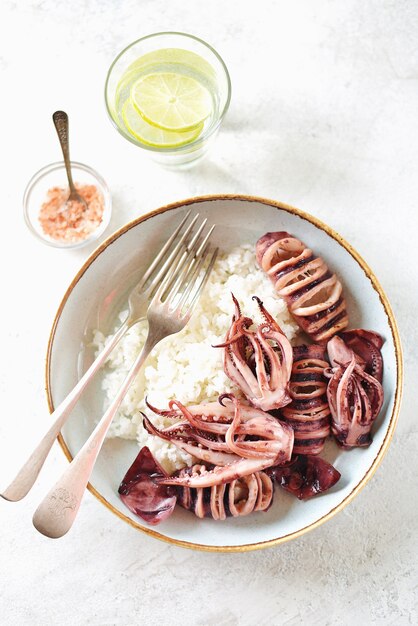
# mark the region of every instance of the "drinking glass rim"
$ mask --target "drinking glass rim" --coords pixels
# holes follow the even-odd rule
[[[115,57],[108,70],[105,83],[104,91],[106,110],[111,122],[118,132],[126,139],[135,145],[150,151],[164,153],[174,153],[184,151],[185,147],[190,148],[198,145],[215,133],[219,127],[230,106],[232,85],[229,72],[225,63],[220,55],[212,46],[202,39],[194,35],[182,32],[174,31],[161,31],[161,32],[149,34],[134,41],[129,44]],[[121,57],[131,48],[137,44],[146,40],[157,37],[163,35],[172,35],[184,37],[195,40],[210,50],[219,61],[223,69],[227,83],[227,96],[225,104],[216,122],[207,134],[202,134],[193,141],[185,145],[171,148],[161,148],[142,143],[123,131],[115,121],[111,113],[107,95],[109,82],[112,71],[114,67]]]

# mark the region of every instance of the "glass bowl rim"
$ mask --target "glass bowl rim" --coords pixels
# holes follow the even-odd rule
[[[65,165],[64,161],[56,161],[44,166],[34,173],[28,182],[24,191],[22,203],[25,222],[31,233],[39,240],[52,247],[63,249],[71,249],[80,248],[96,240],[106,229],[110,221],[112,210],[112,200],[110,190],[104,178],[92,167],[78,161],[70,160],[71,167],[88,173],[96,180],[103,194],[104,200],[104,209],[102,222],[91,234],[80,242],[72,243],[66,243],[56,242],[49,239],[36,230],[29,215],[29,201],[30,195],[38,183],[47,175],[58,170],[65,169]]]
[[[219,128],[230,106],[232,87],[230,75],[226,65],[219,53],[209,44],[202,39],[194,35],[178,31],[162,31],[155,33],[151,33],[132,42],[123,48],[114,59],[109,68],[107,73],[104,90],[104,94],[106,109],[109,119],[120,135],[135,145],[146,150],[163,154],[172,154],[184,152],[185,147],[189,148],[197,146],[205,140],[209,139]],[[121,57],[131,48],[139,43],[152,38],[161,36],[164,35],[172,35],[189,38],[198,42],[211,51],[220,63],[225,75],[227,84],[227,96],[225,104],[219,116],[217,121],[207,134],[202,134],[193,141],[184,146],[168,148],[160,148],[142,143],[138,141],[132,136],[125,134],[115,121],[110,111],[110,107],[107,95],[110,77],[114,67]]]

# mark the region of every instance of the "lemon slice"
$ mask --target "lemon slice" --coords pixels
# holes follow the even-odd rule
[[[139,112],[148,123],[168,131],[183,132],[194,129],[203,123],[212,111],[212,101],[209,91],[196,80],[191,77],[172,72],[147,74],[137,80],[131,88],[131,100]]]
[[[143,143],[154,147],[167,148],[179,147],[190,143],[198,137],[202,130],[204,124],[201,124],[193,130],[180,133],[171,131],[167,131],[147,123],[138,112],[130,100],[126,100],[122,110],[122,117],[128,131],[136,138]]]

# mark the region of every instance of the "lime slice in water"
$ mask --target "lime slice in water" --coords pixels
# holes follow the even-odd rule
[[[193,130],[180,133],[179,132],[167,131],[147,123],[138,112],[130,100],[126,100],[122,110],[122,117],[126,127],[130,134],[131,134],[141,142],[154,147],[167,148],[181,147],[190,143],[198,137],[202,130],[204,124],[201,124]]]
[[[160,72],[146,75],[138,79],[133,85],[131,91],[131,99],[136,108],[146,121],[153,125],[168,131],[183,132],[194,129],[203,123],[212,111],[212,101],[209,91],[194,78],[173,72]]]

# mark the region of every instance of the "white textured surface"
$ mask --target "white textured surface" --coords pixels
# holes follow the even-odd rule
[[[277,2],[174,0],[135,1],[99,0],[67,2],[2,0],[0,11],[0,82],[1,88],[0,143],[3,232],[1,245],[2,323],[0,467],[2,487],[11,478],[48,418],[44,393],[43,364],[50,324],[66,287],[92,249],[70,252],[47,248],[30,236],[21,217],[21,198],[26,181],[36,169],[61,157],[50,117],[58,107],[68,111],[71,122],[72,157],[96,167],[109,182],[114,198],[114,214],[109,232],[128,220],[165,203],[197,194],[231,192],[257,194],[293,204],[328,222],[357,248],[379,277],[397,314],[405,352],[405,392],[399,425],[393,443],[378,472],[352,504],[325,525],[295,541],[265,551],[232,555],[190,552],[149,539],[123,524],[87,493],[74,529],[62,539],[54,542],[38,535],[31,525],[32,511],[66,461],[56,445],[32,493],[18,505],[0,501],[0,613],[3,624],[24,626],[167,624],[181,625],[416,624],[418,620],[417,487],[418,464],[417,387],[418,233],[418,8],[415,1],[370,0]],[[217,48],[230,68],[233,86],[232,106],[211,155],[197,169],[181,173],[165,172],[117,135],[106,118],[103,102],[103,84],[107,67],[117,52],[133,39],[158,30],[182,30],[201,36]]]

